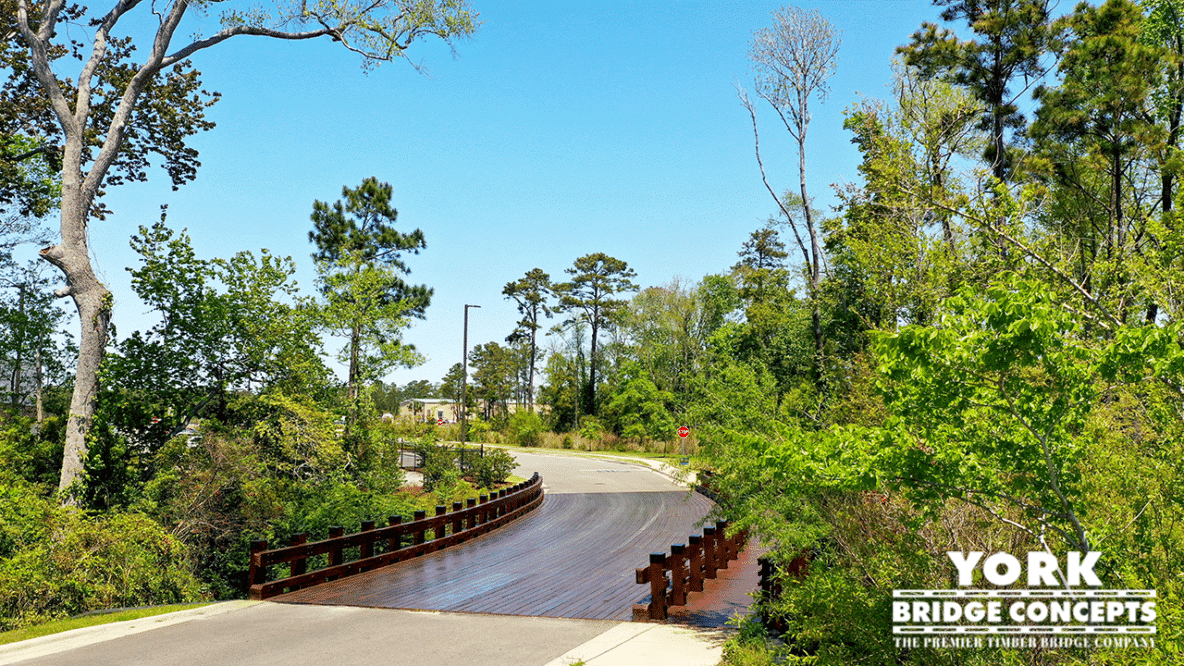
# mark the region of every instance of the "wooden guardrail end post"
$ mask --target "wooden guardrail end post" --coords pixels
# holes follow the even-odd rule
[[[267,540],[252,540],[250,543],[250,565],[248,577],[248,586],[249,598],[255,600],[262,599],[260,587],[266,582],[266,571],[267,567],[261,563],[261,553],[267,549]]]
[[[651,599],[649,616],[651,620],[666,620],[666,578],[665,573],[666,555],[662,553],[651,553],[647,576],[651,586]]]

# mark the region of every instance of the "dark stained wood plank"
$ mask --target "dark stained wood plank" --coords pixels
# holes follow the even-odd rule
[[[550,494],[539,508],[499,530],[458,546],[402,563],[271,598],[278,602],[369,606],[412,609],[598,619],[630,619],[632,605],[646,594],[633,580],[633,570],[645,562],[650,552],[666,551],[672,543],[684,543],[688,535],[702,531],[696,525],[712,507],[711,501],[697,494],[682,492]]]

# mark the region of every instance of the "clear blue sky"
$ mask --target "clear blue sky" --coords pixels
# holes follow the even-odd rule
[[[555,2],[474,0],[483,22],[473,40],[457,44],[457,59],[437,41],[414,44],[410,53],[429,73],[396,62],[365,74],[357,57],[327,41],[292,43],[240,36],[196,56],[206,87],[224,95],[208,115],[218,126],[193,140],[202,162],[196,181],[173,193],[164,171],[153,170],[148,183],[114,187],[105,200],[116,215],[91,224],[94,257],[116,300],[115,322],[122,337],[153,322],[131,290],[126,267],[137,263],[127,241],[138,225],[158,220],[160,204],[168,203],[171,226],[188,228],[199,256],[212,257],[265,248],[297,260],[299,284],[311,293],[313,277],[307,234],[312,201],[333,201],[370,175],[392,184],[401,229],[423,229],[428,249],[409,260],[411,279],[436,289],[426,321],[417,322],[404,336],[428,357],[421,367],[394,372],[387,381],[437,380],[460,358],[463,303],[481,304],[470,316],[469,345],[505,339],[518,315],[501,293],[504,284],[539,266],[557,280],[579,255],[602,251],[629,263],[643,288],[681,276],[692,282],[733,265],[742,242],[770,215],[775,205],[761,184],[748,115],[737,100],[734,84],[751,82],[746,56],[753,31],[769,25],[777,2]],[[926,20],[937,21],[938,9],[921,0],[830,0],[810,3],[843,32],[838,69],[825,105],[814,101],[807,150],[810,192],[824,211],[834,202],[831,184],[856,180],[857,153],[842,128],[843,110],[864,96],[886,97],[892,53]],[[796,150],[774,114],[765,107],[761,117],[763,155],[771,181],[780,190],[796,182]]]

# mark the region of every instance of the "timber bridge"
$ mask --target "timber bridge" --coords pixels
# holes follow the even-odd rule
[[[251,597],[283,603],[328,605],[603,620],[660,620],[672,617],[694,624],[720,627],[733,613],[745,610],[758,581],[755,548],[744,548],[744,537],[725,539],[723,523],[698,527],[714,505],[708,497],[688,491],[645,465],[614,459],[518,453],[519,474],[535,472],[530,480],[468,506],[438,507],[435,516],[417,514],[412,522],[402,523],[396,516],[380,527],[365,522],[360,532],[347,535],[338,527],[321,541],[309,542],[306,535],[296,535],[288,546],[267,550],[267,544],[256,543],[252,552]]]

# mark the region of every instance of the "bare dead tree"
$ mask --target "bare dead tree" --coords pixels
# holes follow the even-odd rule
[[[755,106],[745,91],[740,90],[740,98],[752,118],[757,157],[765,185],[797,237],[802,247],[812,304],[812,324],[816,353],[821,358],[823,343],[818,295],[823,260],[819,235],[807,192],[805,145],[810,120],[809,101],[815,96],[823,103],[829,91],[826,81],[836,71],[840,37],[839,32],[818,12],[787,6],[773,12],[773,25],[754,34],[749,53],[756,95],[773,107],[798,146],[799,181],[803,221],[810,239],[810,248],[808,253],[801,242],[796,220],[768,182],[761,157]]]

